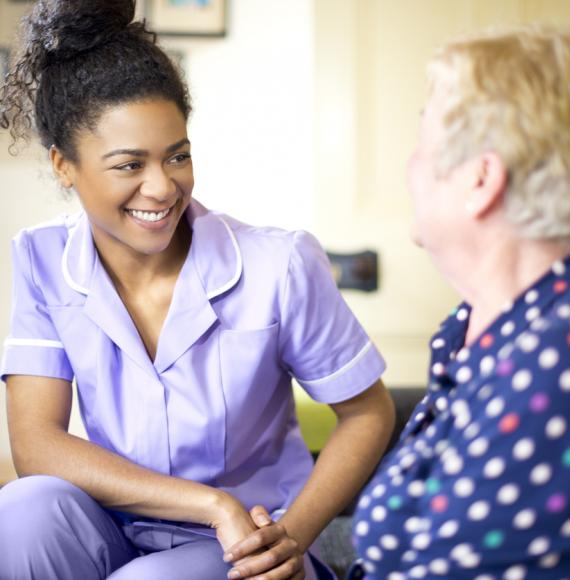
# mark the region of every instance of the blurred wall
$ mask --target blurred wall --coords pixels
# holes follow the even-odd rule
[[[424,254],[410,243],[408,236],[410,209],[404,176],[405,164],[414,144],[419,115],[425,95],[424,66],[435,46],[450,36],[492,24],[539,20],[570,24],[570,3],[566,0],[272,0],[229,0],[228,37],[221,39],[168,41],[169,46],[185,55],[195,110],[190,127],[196,176],[195,196],[208,206],[222,210],[251,223],[311,229],[327,249],[342,252],[366,248],[378,250],[381,260],[380,292],[368,295],[346,291],[346,298],[385,355],[389,366],[385,379],[388,385],[424,385],[429,337],[458,298],[439,277]],[[15,159],[7,155],[8,137],[0,134],[0,261],[4,274],[0,279],[0,337],[8,334],[10,305],[9,239],[21,228],[78,208],[75,202],[64,201],[50,174],[43,151],[34,146]],[[3,388],[0,391],[0,481],[11,474]],[[83,432],[75,410],[72,431]],[[6,9],[9,0],[0,0],[0,16]]]

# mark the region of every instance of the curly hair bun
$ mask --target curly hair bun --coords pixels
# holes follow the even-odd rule
[[[55,145],[67,159],[74,161],[78,159],[76,136],[82,129],[93,130],[100,116],[107,106],[147,98],[162,98],[174,102],[186,120],[191,110],[190,98],[187,87],[180,73],[156,42],[157,35],[147,28],[144,21],[135,21],[135,0],[36,0],[30,13],[23,20],[16,55],[4,80],[0,79],[0,128],[9,129],[12,137],[12,151],[16,152],[15,145],[20,139],[27,140],[36,132],[45,148]]]
[[[135,16],[135,0],[37,0],[32,11],[27,18],[26,27],[29,42],[42,46],[47,57],[63,60],[71,59],[78,54],[92,49],[127,29]]]

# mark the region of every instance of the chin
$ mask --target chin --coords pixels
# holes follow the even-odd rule
[[[146,246],[140,245],[135,245],[131,246],[134,251],[142,255],[150,256],[157,255],[165,251],[169,247],[171,239],[166,242],[151,244]]]
[[[160,246],[147,249],[144,253],[149,256],[161,254],[167,250],[170,244],[166,244]]]

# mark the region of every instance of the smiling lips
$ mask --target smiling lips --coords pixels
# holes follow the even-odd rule
[[[158,212],[152,212],[139,210],[127,209],[126,210],[131,216],[139,220],[147,222],[157,222],[163,219],[171,212],[172,208],[168,208]]]

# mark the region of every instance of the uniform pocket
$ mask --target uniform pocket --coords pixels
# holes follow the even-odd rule
[[[292,397],[289,377],[281,368],[278,356],[278,344],[279,322],[265,328],[252,330],[220,330],[220,358],[221,376],[226,408],[226,472],[231,471],[239,466],[252,466],[275,458],[280,451],[286,423],[291,411]]]

